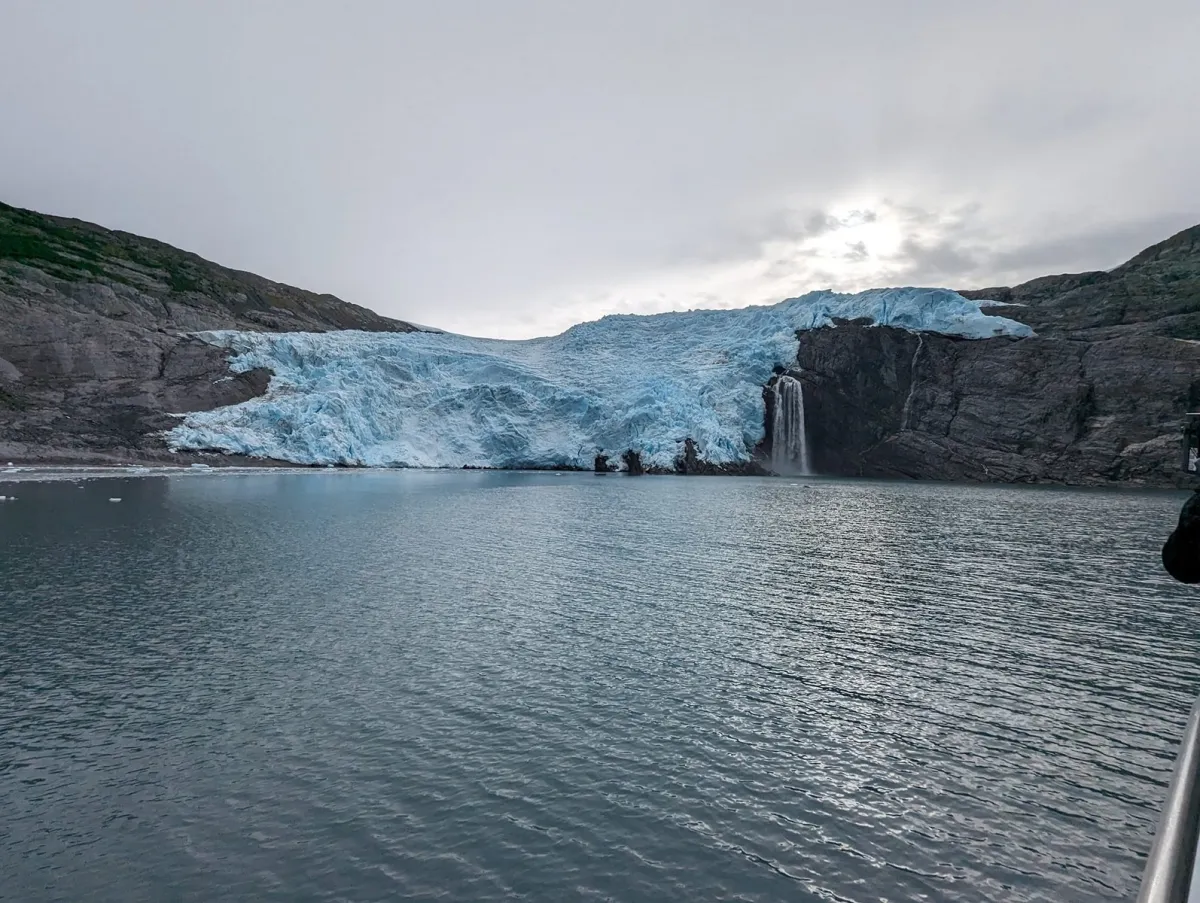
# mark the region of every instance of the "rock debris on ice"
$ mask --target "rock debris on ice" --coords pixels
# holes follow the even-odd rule
[[[1032,336],[1028,326],[982,312],[980,305],[946,289],[876,289],[853,295],[819,291],[770,306],[638,316],[615,315],[573,327],[558,336],[520,341],[482,339],[444,333],[269,333],[224,331],[201,334],[206,340],[231,350],[234,373],[267,366],[275,373],[266,395],[235,406],[187,415],[167,436],[174,449],[210,449],[301,463],[433,467],[590,467],[598,450],[614,455],[629,447],[639,450],[646,465],[671,467],[685,437],[694,438],[701,456],[714,463],[747,462],[764,433],[762,388],[776,367],[795,364],[798,332],[833,324],[833,320],[866,318],[875,324],[975,338]]]

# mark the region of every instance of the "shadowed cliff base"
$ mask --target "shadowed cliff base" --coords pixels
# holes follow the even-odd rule
[[[845,327],[815,332],[802,341],[799,358],[807,400],[808,428],[814,472],[831,475],[1020,482],[1053,482],[1088,485],[1127,481],[1156,486],[1187,486],[1187,476],[1179,472],[1182,414],[1200,402],[1200,345],[1146,334],[1096,342],[1046,339],[964,341],[885,328]]]

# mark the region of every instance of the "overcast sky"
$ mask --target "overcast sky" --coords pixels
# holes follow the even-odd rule
[[[1018,2],[605,0],[444,0],[234,0],[0,0],[0,200],[149,235],[234,267],[364,304],[386,314],[472,334],[517,337],[548,333],[603,314],[759,303],[826,287],[849,290],[892,283],[973,287],[1010,283],[1046,273],[1109,267],[1200,218],[1200,2],[1096,0]]]

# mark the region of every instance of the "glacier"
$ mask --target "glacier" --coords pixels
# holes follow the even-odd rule
[[[977,339],[1032,336],[1029,326],[983,312],[981,305],[946,289],[896,288],[851,294],[817,291],[768,306],[641,315],[612,315],[573,327],[556,336],[525,340],[482,339],[441,332],[375,333],[352,331],[313,333],[206,332],[200,337],[231,352],[230,367],[235,373],[265,366],[275,374],[265,395],[237,405],[185,415],[167,437],[171,448],[213,450],[303,464],[426,467],[590,467],[596,454],[638,450],[647,466],[669,469],[689,436],[703,459],[715,464],[747,463],[764,435],[763,387],[777,369],[795,366],[799,332],[834,325],[834,320],[866,318],[875,324]]]

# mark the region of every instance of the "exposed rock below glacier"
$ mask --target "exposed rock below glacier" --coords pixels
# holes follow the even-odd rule
[[[0,457],[7,461],[82,461],[181,460],[158,437],[179,421],[170,415],[241,403],[266,391],[270,373],[261,369],[231,375],[222,350],[182,334],[190,331],[223,328],[259,331],[357,329],[408,332],[412,327],[326,295],[317,295],[222,267],[160,243],[73,220],[45,216],[0,204]]]
[[[1200,345],[1156,336],[1133,336],[1096,342],[1055,339],[994,340],[974,343],[886,328],[822,330],[805,337],[800,348],[813,467],[817,473],[887,477],[1090,484],[1129,480],[1170,487],[1188,482],[1179,469],[1182,414],[1200,402]]]
[[[696,474],[701,472],[702,464],[695,441],[690,436],[684,439],[684,448],[676,463],[676,471],[684,475]]]
[[[630,476],[635,476],[644,475],[645,471],[640,453],[632,449],[628,449],[621,456],[625,466],[625,473]]]

